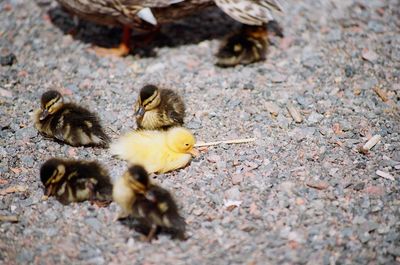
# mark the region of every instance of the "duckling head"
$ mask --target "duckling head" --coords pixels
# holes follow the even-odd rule
[[[136,193],[141,193],[141,194],[145,193],[147,189],[150,185],[150,183],[147,171],[142,166],[138,165],[133,165],[135,166],[131,166],[123,176],[127,182],[130,188]]]
[[[63,98],[61,94],[57,91],[53,90],[51,90],[44,93],[41,98],[41,107],[42,111],[39,118],[40,120],[44,120],[46,118],[50,115],[54,113],[63,106]]]
[[[199,155],[198,149],[197,151],[194,147],[194,146],[196,142],[195,138],[191,132],[186,129],[182,127],[175,127],[170,129],[167,133],[167,144],[170,149],[175,152],[180,153],[190,154],[195,157]]]
[[[54,188],[55,184],[56,184],[62,180],[65,175],[66,169],[66,168],[62,161],[53,158],[45,162],[42,166],[40,170],[40,177],[42,182],[45,187],[45,195],[48,196],[54,195],[55,191]]]
[[[158,87],[157,87],[153,85],[146,85],[141,89],[136,109],[135,116],[139,118],[143,117],[143,116],[147,110],[148,111],[158,107],[160,105],[161,99],[161,95],[160,95]]]

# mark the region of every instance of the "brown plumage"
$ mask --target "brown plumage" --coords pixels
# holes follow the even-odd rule
[[[107,171],[100,165],[96,162],[92,161],[68,160],[53,158],[48,160],[41,166],[40,173],[40,178],[44,186],[44,190],[45,196],[55,196],[57,200],[64,204],[68,204],[74,202],[80,202],[88,200],[102,206],[108,205],[111,201],[112,197],[112,185]]]
[[[110,139],[104,132],[96,115],[84,108],[72,103],[63,103],[63,98],[59,92],[52,90],[44,93],[41,99],[41,108],[35,111],[33,115],[34,124],[37,130],[43,135],[47,137],[53,138],[59,141],[64,142],[72,146],[91,146],[108,147]]]
[[[158,129],[165,129],[174,126],[179,126],[183,124],[185,112],[185,106],[180,96],[172,90],[166,89],[160,89],[153,85],[146,85],[141,90],[137,101],[134,107],[136,120],[138,128],[151,130]]]
[[[232,18],[246,25],[263,25],[272,19],[271,11],[280,11],[282,10],[278,0],[175,0],[147,0],[143,1],[137,0],[57,0],[60,4],[72,13],[80,17],[103,25],[124,26],[123,36],[121,44],[118,48],[110,49],[108,54],[112,54],[120,56],[128,55],[130,48],[130,29],[134,28],[136,29],[153,30],[157,29],[160,25],[172,22],[197,12],[206,7],[216,5]],[[104,50],[99,54],[107,54]]]
[[[185,239],[185,233],[186,223],[179,213],[175,201],[168,191],[150,182],[148,175],[144,168],[141,166],[136,165],[129,168],[127,172],[123,175],[119,185],[114,187],[113,194],[113,198],[121,207],[125,212],[125,209],[129,209],[129,216],[137,220],[140,224],[146,228],[148,233],[146,239],[146,240],[151,241],[158,231],[163,231],[169,233],[174,237],[181,239]],[[119,217],[125,217],[125,215]]]
[[[224,44],[221,45],[221,48],[217,54],[218,59],[217,61],[217,65],[223,67],[227,67],[234,66],[238,64],[248,64],[259,61],[264,60],[268,47],[268,35],[265,26],[243,26],[243,29],[238,33],[228,37]]]

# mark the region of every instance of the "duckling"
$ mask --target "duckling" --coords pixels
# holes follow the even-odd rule
[[[216,64],[221,67],[229,67],[234,66],[238,64],[244,64],[244,65],[263,60],[264,61],[268,46],[268,36],[267,31],[265,26],[252,26],[244,25],[242,30],[240,32],[229,37],[221,47],[221,48],[217,54],[218,59]]]
[[[35,111],[33,115],[34,124],[37,130],[43,135],[47,137],[54,138],[59,141],[64,142],[72,146],[89,146],[108,147],[110,140],[101,127],[100,122],[96,115],[84,108],[72,103],[64,103],[62,95],[59,92],[51,90],[44,93],[41,98],[41,108]]]
[[[131,164],[142,164],[148,173],[165,173],[186,166],[190,161],[192,156],[196,156],[200,153],[194,147],[195,141],[196,141],[192,133],[183,127],[173,127],[165,131],[160,131],[140,130],[131,132],[123,136],[115,142],[111,144],[110,150],[112,154],[117,156],[122,159],[127,161]]]
[[[186,223],[179,213],[175,202],[169,192],[161,187],[150,182],[147,172],[142,166],[136,165],[129,168],[122,178],[125,185],[123,193],[130,193],[130,196],[124,196],[129,200],[121,200],[121,197],[115,188],[113,194],[114,200],[120,205],[123,210],[129,208],[130,215],[149,230],[146,240],[151,241],[156,234],[161,229],[181,239],[185,239],[185,231]],[[129,198],[135,197],[133,201]]]
[[[137,190],[141,189],[144,193],[145,188],[139,183],[144,183],[144,181],[138,182],[132,182],[131,180],[132,176],[136,176],[139,180],[139,176],[147,176],[147,173],[143,167],[136,166],[138,167],[130,167],[129,170],[124,173],[124,175],[116,180],[113,186],[113,193],[112,191],[113,200],[120,206],[121,210],[116,217],[115,220],[117,220],[128,217],[129,215],[133,214],[133,210],[132,206],[136,199],[136,196],[134,192],[132,192],[131,186],[134,185],[139,186],[135,189]]]
[[[183,124],[185,112],[185,106],[180,96],[170,89],[160,89],[153,85],[146,85],[141,90],[137,101],[134,107],[136,120],[138,128],[151,130],[158,129],[165,129],[172,126],[179,126]]]
[[[89,200],[99,206],[105,206],[109,204],[112,197],[112,185],[107,171],[100,165],[94,161],[64,160],[64,159],[53,158],[48,160],[41,166],[40,173],[40,179],[44,186],[45,194],[45,198],[51,196],[55,196],[59,202],[65,205],[74,202],[81,202],[87,200]]]

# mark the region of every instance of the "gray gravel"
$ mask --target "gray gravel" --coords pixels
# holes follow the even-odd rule
[[[51,0],[5,0],[0,2],[0,47],[1,57],[14,53],[17,59],[0,67],[0,215],[18,215],[18,223],[0,222],[0,264],[338,264],[400,264],[400,102],[400,3],[396,0],[286,1],[286,15],[277,18],[285,31],[285,39],[272,37],[267,61],[244,67],[221,69],[214,66],[216,52],[221,38],[239,25],[212,8],[193,17],[164,27],[161,35],[148,47],[136,47],[134,55],[123,58],[99,58],[89,50],[92,44],[110,46],[117,44],[121,31],[82,22],[75,39],[65,33],[73,26],[72,19]],[[115,204],[99,209],[86,203],[63,206],[55,200],[41,201],[42,189],[38,174],[41,163],[52,156],[99,160],[106,165],[114,179],[122,174],[126,166],[124,162],[113,159],[106,149],[74,148],[44,139],[31,127],[30,115],[39,105],[40,94],[49,89],[59,89],[70,99],[90,108],[98,113],[112,138],[135,127],[132,107],[140,87],[148,83],[153,83],[178,90],[187,102],[186,124],[201,141],[251,137],[258,138],[253,144],[211,146],[183,170],[157,176],[156,181],[173,192],[187,221],[189,238],[186,242],[174,241],[163,235],[151,244],[141,242],[136,232],[121,224],[111,222],[118,209]],[[379,133],[383,138],[367,155],[357,151],[371,136]],[[304,120],[295,124],[286,107],[288,101],[298,107]],[[17,185],[26,187],[26,191],[3,194],[4,190]],[[374,91],[375,86],[386,92],[388,101],[384,102]],[[396,181],[378,177],[377,169],[391,174]],[[278,111],[277,116],[265,107],[270,101]]]

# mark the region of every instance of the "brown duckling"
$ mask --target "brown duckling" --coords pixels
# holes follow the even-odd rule
[[[178,126],[183,125],[185,113],[185,106],[180,96],[170,89],[160,89],[153,85],[146,85],[141,90],[137,101],[134,107],[136,120],[138,128],[151,130],[158,129],[165,129],[172,126]]]
[[[106,206],[111,202],[112,196],[112,186],[110,178],[107,171],[100,165],[94,161],[64,160],[64,159],[53,158],[48,160],[41,166],[40,173],[41,180],[44,185],[45,197],[54,196],[56,197],[58,201],[65,205],[74,202],[81,202],[87,200],[89,200],[99,206]]]
[[[44,93],[41,98],[41,109],[36,110],[33,116],[34,124],[37,130],[43,135],[47,137],[54,138],[59,141],[64,142],[72,146],[89,146],[108,147],[110,140],[101,127],[98,117],[93,113],[84,108],[72,103],[64,103],[62,95],[59,92],[51,90]]]
[[[173,198],[168,191],[150,182],[148,175],[144,168],[141,166],[136,165],[129,168],[122,178],[126,186],[122,188],[124,193],[129,189],[130,196],[125,196],[126,200],[121,200],[122,196],[119,196],[119,188],[121,187],[114,188],[113,195],[114,200],[124,209],[130,208],[131,217],[137,220],[143,226],[147,227],[149,232],[146,237],[146,241],[151,241],[158,231],[163,231],[171,234],[180,239],[185,239],[185,230],[186,224],[184,220],[180,215],[176,204]]]
[[[216,64],[221,67],[229,67],[234,66],[238,64],[248,64],[259,61],[264,60],[267,51],[268,45],[268,34],[265,26],[250,26],[244,25],[242,30],[240,32],[229,37],[221,47],[221,48],[217,54],[218,60]]]

